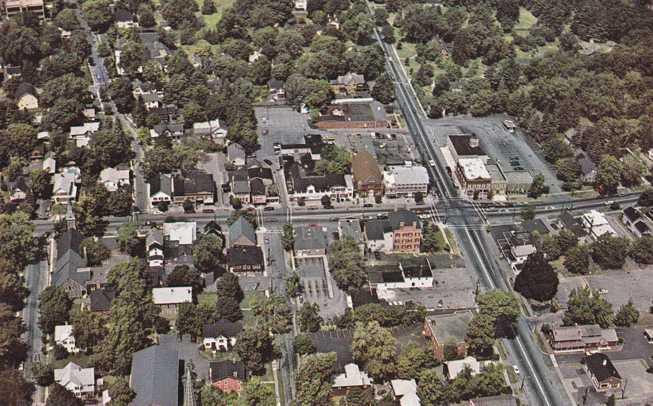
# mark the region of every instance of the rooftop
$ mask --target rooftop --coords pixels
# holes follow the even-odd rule
[[[441,343],[459,343],[464,341],[468,330],[468,326],[473,317],[472,311],[464,311],[450,314],[427,316],[426,320],[430,327],[436,339]]]
[[[486,155],[484,150],[481,148],[479,139],[475,136],[471,135],[450,135],[449,140],[459,158],[466,156],[482,156]]]
[[[178,406],[179,364],[179,357],[176,348],[168,345],[154,345],[134,353],[132,359],[130,385],[136,394],[131,404],[136,405]]]
[[[424,166],[417,165],[411,166],[390,166],[386,168],[383,174],[384,182],[390,184],[428,184],[430,181],[427,170]]]
[[[296,251],[305,250],[327,249],[328,241],[326,233],[322,227],[318,226],[303,226],[295,228],[295,243],[294,247]]]
[[[157,305],[175,304],[186,303],[192,303],[192,287],[188,286],[189,287],[168,287],[156,288],[152,289],[153,303]]]
[[[355,363],[351,363],[344,366],[345,373],[340,374],[335,376],[334,381],[333,388],[343,388],[361,386],[367,386],[371,385],[372,381],[369,377],[366,372],[360,370],[360,368]]]
[[[455,379],[465,368],[469,367],[471,370],[473,375],[480,373],[480,363],[474,357],[468,356],[462,359],[450,361],[446,362],[449,379]]]
[[[621,379],[621,376],[607,355],[602,353],[594,353],[584,358],[583,360],[589,370],[596,378],[600,382],[610,378]]]
[[[189,245],[193,244],[196,239],[196,222],[169,222],[163,224],[164,228],[164,233],[170,241],[175,241],[182,245]]]
[[[487,170],[484,163],[482,159],[476,157],[474,158],[460,158],[458,161],[458,165],[461,169],[465,178],[469,181],[478,180],[491,180],[491,176]]]

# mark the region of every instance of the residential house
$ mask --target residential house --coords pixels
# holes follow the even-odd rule
[[[101,171],[98,182],[104,185],[106,189],[110,192],[114,192],[122,187],[126,187],[130,186],[131,178],[131,172],[129,168],[125,166],[119,166],[112,168],[106,168]]]
[[[154,126],[150,131],[150,135],[152,138],[165,137],[174,139],[178,140],[184,136],[184,129],[182,123],[161,123]]]
[[[187,176],[178,175],[174,176],[172,185],[173,199],[174,203],[178,204],[182,204],[186,201],[190,201],[194,203],[209,204],[213,204],[215,200],[216,188],[214,180],[212,175],[202,171],[195,170],[188,173]]]
[[[20,175],[13,181],[7,182],[7,186],[9,193],[9,200],[12,202],[19,202],[25,200],[30,189],[30,188],[27,182],[28,180],[24,175]]]
[[[87,400],[93,399],[95,394],[95,374],[94,368],[84,368],[70,361],[64,368],[54,370],[54,381],[68,390],[73,393],[76,397]]]
[[[582,220],[572,215],[568,210],[564,210],[560,215],[556,224],[560,229],[565,229],[571,231],[577,238],[582,239],[588,234],[587,230],[584,228]]]
[[[284,162],[284,172],[289,198],[292,202],[319,202],[325,196],[338,201],[349,200],[353,199],[353,193],[354,189],[352,176],[332,173],[320,174],[315,172],[315,163],[310,158],[306,164],[301,165],[290,158]]]
[[[225,393],[240,393],[242,389],[242,384],[247,378],[245,366],[241,361],[220,361],[218,362],[211,362],[210,365],[209,373],[211,385],[217,389]]]
[[[68,353],[73,354],[77,353],[81,350],[76,346],[75,339],[73,332],[73,325],[56,325],[54,332],[54,339],[55,345],[58,345],[64,347]]]
[[[434,315],[427,316],[424,323],[423,335],[430,339],[435,358],[442,362],[445,360],[445,347],[450,346],[458,357],[465,357],[467,350],[467,345],[465,339],[466,338],[469,324],[473,318],[472,312],[467,311],[448,314]]]
[[[69,132],[70,138],[74,140],[77,147],[86,147],[90,142],[92,135],[100,129],[100,122],[87,122],[80,126],[71,126]]]
[[[264,267],[263,262],[263,254],[259,246],[232,246],[227,252],[227,261],[228,271],[234,273],[239,273],[262,272]]]
[[[249,179],[249,183],[251,199],[251,203],[256,205],[259,204],[266,204],[270,202],[278,202],[279,200],[278,191],[273,179],[272,170],[269,168],[264,168],[260,166],[255,166],[247,169],[247,174]]]
[[[391,381],[391,385],[393,392],[394,398],[399,401],[399,406],[420,406],[421,402],[417,394],[417,384],[415,379],[405,380],[407,379],[395,379]]]
[[[354,186],[357,193],[361,196],[371,195],[378,196],[383,196],[384,179],[379,167],[378,163],[374,157],[368,151],[361,151],[353,156],[351,165],[352,169]]]
[[[203,327],[203,341],[202,343],[205,350],[210,351],[229,351],[236,344],[237,336],[242,330],[242,324],[239,322],[233,322],[223,319],[221,319],[214,323],[210,324],[205,324]]]
[[[146,278],[147,286],[158,286],[162,275],[164,271],[164,263],[165,259],[164,254],[164,235],[162,230],[154,228],[148,231],[145,244],[148,267],[146,273]]]
[[[358,91],[365,90],[366,86],[364,75],[351,72],[346,73],[348,74],[338,76],[336,79],[331,82],[331,86],[336,94],[341,94],[348,95],[356,93]]]
[[[197,238],[197,227],[196,222],[169,222],[164,224],[164,245],[165,251],[164,253],[166,257],[171,257],[192,256],[192,247]]]
[[[271,98],[275,101],[284,101],[286,97],[285,92],[284,85],[284,81],[272,78],[267,83],[269,91]],[[298,0],[304,2],[305,5],[306,0]]]
[[[379,219],[367,221],[364,226],[366,243],[368,249],[372,251],[379,251],[387,253],[420,253],[422,232],[421,228],[421,224],[416,214],[407,210],[400,210],[391,213],[387,219]]]
[[[581,180],[585,183],[593,183],[596,181],[597,171],[597,166],[589,156],[582,152],[576,156],[576,161],[580,164],[581,172]]]
[[[302,11],[306,12],[307,10],[307,5],[308,1],[306,0],[294,0],[294,10],[298,11]]]
[[[136,17],[131,12],[124,8],[120,7],[116,7],[114,14],[114,20],[117,28],[122,29],[130,29],[136,27],[138,27],[138,23]]]
[[[309,226],[301,226],[295,228],[295,237],[294,250],[295,256],[300,257],[322,256],[326,255],[326,251],[328,246],[328,240],[325,228],[318,226],[313,225]]]
[[[365,245],[364,236],[360,220],[356,219],[342,219],[338,221],[338,232],[340,239],[351,239],[357,243],[360,249],[361,254],[364,254]]]
[[[110,311],[111,305],[116,296],[116,292],[114,288],[105,287],[105,288],[98,289],[93,291],[89,294],[89,302],[88,307],[91,312],[105,313]]]
[[[196,136],[205,137],[210,139],[221,144],[224,144],[227,134],[227,129],[221,126],[219,119],[212,120],[203,122],[197,122],[193,124],[193,134]]]
[[[65,204],[76,200],[78,193],[78,185],[81,181],[81,173],[79,168],[75,167],[65,167],[59,172],[53,175],[53,184],[52,199],[55,204]]]
[[[238,143],[232,142],[227,147],[227,157],[228,161],[232,163],[234,166],[239,167],[245,166],[246,162],[246,152],[244,148]]]
[[[17,106],[19,110],[34,110],[39,108],[38,100],[38,94],[36,89],[32,84],[22,82],[16,89],[14,96]]]
[[[257,246],[257,240],[254,226],[243,216],[241,216],[229,226],[229,247],[240,246]]]
[[[46,171],[51,175],[53,175],[56,171],[56,160],[53,155],[52,153],[47,153],[44,157],[42,165],[42,170]]]
[[[398,289],[425,288],[433,287],[434,279],[430,263],[428,258],[421,258],[415,261],[400,260],[397,267],[393,265],[368,268],[368,277],[370,288],[379,290]]]
[[[446,375],[449,380],[453,380],[463,371],[468,368],[470,369],[472,375],[476,375],[480,373],[481,369],[481,364],[474,357],[470,356],[466,356],[465,358],[459,360],[455,360],[449,361],[444,363],[445,367]]]
[[[281,144],[275,143],[273,149],[274,147],[275,154],[285,156],[293,157],[293,159],[300,159],[305,155],[310,155],[311,161],[320,161],[322,151],[326,144],[320,134],[308,134],[304,136],[304,143],[298,144]]]
[[[147,184],[148,193],[151,207],[163,203],[168,203],[172,202],[173,194],[173,185],[172,175],[168,174],[159,174],[158,176],[154,176]]]
[[[161,308],[163,315],[172,315],[176,314],[178,305],[185,303],[192,303],[192,287],[188,286],[189,287],[165,287],[152,289],[152,297],[153,303]]]
[[[532,232],[517,228],[512,228],[507,230],[498,230],[492,233],[495,239],[505,257],[511,265],[511,267],[515,273],[519,273],[529,255],[533,254],[538,251],[532,237]]]
[[[587,356],[583,359],[584,368],[596,390],[599,392],[612,392],[621,389],[624,382],[623,379],[608,356],[602,353],[595,353]]]
[[[641,212],[636,207],[629,206],[623,210],[622,221],[628,228],[633,234],[639,238],[646,235],[651,235],[652,231]]]
[[[258,205],[263,205],[267,203],[266,187],[264,183],[259,177],[255,179],[250,179],[249,185],[251,200],[251,204]]]
[[[91,105],[87,105],[82,111],[82,115],[83,115],[85,119],[93,121],[97,120],[96,119],[96,112],[95,108]]]
[[[40,19],[44,19],[47,18],[52,7],[52,4],[48,3],[44,0],[5,0],[0,3],[2,7],[2,11],[7,18],[11,18],[20,14],[27,13]]]
[[[158,109],[162,106],[162,96],[156,91],[151,91],[143,93],[139,96],[141,99],[145,108],[149,112]],[[160,128],[150,130],[150,135],[153,135],[153,130],[156,137],[162,136],[163,134],[157,131],[164,130],[161,126]],[[164,135],[170,136],[174,135],[171,132]],[[178,127],[175,127],[175,132],[179,132]]]
[[[136,406],[178,406],[179,386],[179,357],[177,349],[173,346],[167,345],[154,345],[133,353],[130,378],[130,385],[136,396],[129,405]]]
[[[232,172],[230,177],[231,189],[231,196],[234,198],[239,199],[242,204],[251,204],[251,191],[250,182],[247,171],[243,169]]]
[[[383,182],[386,196],[393,197],[411,197],[418,193],[426,196],[430,180],[426,167],[411,164],[403,166],[387,166],[383,173]]]
[[[603,329],[598,325],[583,325],[556,327],[552,329],[549,339],[550,345],[555,352],[593,351],[610,349],[618,346],[618,337],[614,328]]]
[[[339,374],[334,377],[334,382],[332,386],[333,390],[336,394],[346,394],[349,389],[354,388],[367,388],[371,386],[373,382],[372,378],[370,378],[366,372],[360,370],[359,366],[353,362],[344,366],[344,373]]]
[[[607,234],[611,235],[616,236],[617,234],[608,221],[606,217],[603,213],[596,210],[591,210],[582,214],[581,220],[582,219],[583,226],[587,231],[589,235],[592,239],[597,239],[601,236]]]

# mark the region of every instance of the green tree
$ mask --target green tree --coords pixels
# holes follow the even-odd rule
[[[200,311],[197,305],[190,303],[183,303],[178,308],[176,325],[177,335],[182,336],[188,334],[194,339],[201,336],[204,320]]]
[[[287,251],[291,251],[294,247],[294,242],[295,236],[294,229],[292,224],[285,224],[283,228],[283,232],[281,238],[283,248]]]
[[[641,206],[648,207],[649,207],[653,206],[653,188],[649,187],[643,191],[642,192],[639,197],[638,200],[637,204]]]
[[[100,343],[107,333],[106,322],[107,324],[107,317],[99,313],[78,310],[78,311],[73,312],[71,319],[73,328],[73,334],[76,346],[85,349],[87,354],[94,354],[98,348]]]
[[[213,0],[204,0],[203,5],[202,3],[201,13],[204,15],[210,15],[216,13],[216,9],[215,4]]]
[[[18,368],[19,364],[25,360],[27,356],[27,347],[23,341],[21,336],[26,330],[21,318],[16,315],[16,311],[6,304],[0,302],[0,365],[4,368]],[[0,376],[3,374],[0,371]]]
[[[239,282],[239,278],[235,275],[231,273],[226,273],[217,280],[216,287],[217,295],[227,297],[233,299],[237,302],[240,303],[244,297],[244,293],[241,288]]]
[[[315,353],[316,349],[311,340],[310,336],[306,334],[300,334],[295,337],[293,346],[295,353],[302,355],[311,354]]]
[[[540,301],[547,301],[552,299],[556,295],[559,282],[558,277],[552,267],[544,257],[542,253],[538,252],[528,256],[522,270],[515,279],[514,289],[528,299],[532,299]]]
[[[141,245],[141,241],[137,235],[137,226],[132,223],[124,223],[118,228],[117,235],[117,240],[119,244],[121,252],[126,252],[133,257],[138,251],[139,246]]]
[[[74,10],[70,8],[66,8],[57,13],[53,21],[57,27],[61,28],[65,30],[72,31],[80,28],[80,25]]]
[[[528,222],[533,220],[535,217],[535,208],[532,206],[526,206],[522,210],[521,209],[520,216],[524,222]]]
[[[45,387],[49,386],[54,383],[54,377],[53,368],[49,365],[40,362],[36,362],[32,364],[32,373],[35,383],[40,386]]]
[[[4,258],[18,269],[24,269],[27,265],[36,261],[42,250],[42,247],[34,237],[35,226],[31,223],[27,214],[21,211],[11,214],[4,214],[0,215],[0,258]]]
[[[616,193],[621,180],[622,166],[618,159],[611,155],[606,155],[601,158],[597,170],[596,183],[602,193],[607,194],[612,194]]]
[[[192,286],[193,294],[195,296],[202,292],[204,284],[200,272],[196,269],[192,269],[186,265],[177,265],[166,279],[166,285],[175,287],[186,286]]]
[[[626,258],[629,252],[629,241],[624,238],[618,237],[608,234],[603,234],[591,244],[590,248],[592,259],[603,269],[621,269],[625,263]]]
[[[380,381],[386,380],[395,375],[397,367],[397,345],[396,340],[392,335],[390,331],[380,326],[379,322],[373,321],[366,324],[361,323],[357,323],[352,343],[352,349],[354,360],[359,363],[361,363],[371,376]]]
[[[350,238],[346,238],[338,240],[331,244],[328,251],[328,258],[332,274],[339,288],[346,291],[350,291],[361,288],[367,280],[363,259],[358,246],[357,242]]]
[[[262,382],[261,378],[253,377],[245,383],[241,396],[247,405],[256,406],[272,406],[276,405],[276,399],[273,385]]]
[[[570,272],[576,274],[588,274],[590,271],[590,252],[589,248],[585,245],[581,245],[573,247],[569,250],[565,258],[564,263],[566,269]]]
[[[300,406],[309,406],[327,403],[331,388],[332,377],[335,372],[336,358],[336,353],[327,353],[325,354],[315,354],[304,357],[297,373],[297,400]]]
[[[83,406],[84,404],[81,399],[77,398],[74,393],[57,383],[49,388],[49,393],[46,402],[46,406]]]
[[[112,405],[119,406],[128,406],[136,396],[135,392],[130,388],[129,383],[127,379],[123,377],[114,377],[108,387],[109,394],[111,398]]]
[[[528,191],[528,196],[533,198],[537,198],[544,194],[548,193],[548,186],[545,185],[545,177],[541,174],[537,174],[533,179]]]
[[[256,375],[259,375],[265,372],[265,364],[278,357],[278,351],[274,346],[272,337],[267,330],[259,328],[246,328],[238,337],[235,347],[235,351],[245,365],[246,369]]]
[[[401,379],[419,379],[419,374],[423,371],[437,366],[438,363],[435,359],[431,350],[427,347],[420,346],[416,344],[412,343],[403,349],[398,358],[397,365],[397,376]]]
[[[223,256],[222,252],[224,247],[224,240],[213,234],[206,234],[201,236],[197,242],[193,247],[192,253],[194,266],[201,272],[205,273],[211,271],[215,271],[223,261]]]
[[[443,406],[449,404],[449,389],[441,377],[441,375],[435,368],[425,370],[420,373],[419,380],[420,383],[417,389],[417,394],[423,404],[436,406]]]
[[[269,330],[274,334],[282,334],[290,331],[291,321],[291,311],[286,298],[282,296],[271,296],[264,298],[255,298],[251,306],[253,314],[257,317],[259,325],[265,330]]]
[[[390,77],[387,73],[383,73],[376,81],[374,86],[371,92],[371,96],[380,102],[384,104],[388,104],[394,101],[395,97],[395,91],[394,84]]]
[[[572,231],[567,229],[563,229],[555,236],[556,242],[560,250],[562,255],[566,255],[570,250],[578,245],[578,238]]]
[[[93,30],[103,32],[107,30],[113,21],[113,14],[111,10],[111,2],[108,0],[98,0],[96,1],[83,3],[82,8],[86,21]]]
[[[72,306],[72,302],[68,296],[67,292],[62,287],[50,286],[43,290],[39,296],[39,325],[42,331],[46,334],[53,334],[55,326],[65,324],[68,322],[70,316],[69,313]]]
[[[631,246],[630,255],[634,261],[640,264],[644,264],[648,265],[653,264],[653,236],[644,236],[635,240]]]
[[[439,228],[430,222],[424,224],[421,251],[424,252],[429,252],[431,253],[436,252],[442,249],[439,245],[439,236],[440,232]]]
[[[323,321],[322,317],[319,314],[319,305],[316,303],[312,303],[305,302],[301,308],[298,316],[301,330],[307,332],[318,332]]]
[[[299,296],[303,291],[303,287],[301,284],[301,279],[298,272],[294,271],[290,277],[286,279],[286,292],[291,298],[295,298]]]
[[[629,327],[637,323],[639,319],[639,311],[635,307],[630,299],[628,303],[621,306],[615,315],[614,320],[615,325],[621,327]]]
[[[7,405],[17,405],[28,404],[32,402],[32,395],[35,389],[33,384],[25,380],[23,372],[16,369],[5,369],[0,371],[0,396]]]
[[[110,251],[100,240],[93,238],[87,238],[82,241],[81,246],[86,258],[86,265],[90,267],[97,266],[101,265],[103,261],[109,259],[110,255]]]
[[[603,328],[607,328],[612,324],[614,316],[611,304],[604,299],[598,292],[589,288],[583,288],[581,289],[574,289],[570,294],[568,300],[568,306],[563,317],[563,324],[570,325],[598,324]]]
[[[111,81],[111,82],[108,88],[108,95],[114,103],[119,112],[125,114],[131,112],[134,106],[135,100],[132,91],[131,81],[126,77],[120,77]]]
[[[31,187],[32,193],[36,199],[49,199],[51,195],[50,178],[50,173],[46,170],[36,170],[31,172],[30,176],[31,182]]]

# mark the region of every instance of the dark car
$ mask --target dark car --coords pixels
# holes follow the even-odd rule
[[[265,206],[263,210],[266,211],[273,211],[276,209],[273,207]]]
[[[222,184],[222,191],[225,193],[229,193],[231,190],[229,183],[224,183],[226,184]]]
[[[268,159],[265,159],[262,161],[268,165],[272,166],[273,164],[273,162]]]
[[[370,203],[367,203],[363,205],[363,207],[368,208],[370,208],[374,206],[374,205]]]

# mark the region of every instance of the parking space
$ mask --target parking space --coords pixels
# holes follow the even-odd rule
[[[273,147],[273,143],[288,144],[304,143],[304,135],[311,131],[308,125],[306,116],[288,107],[265,106],[265,107],[255,107],[255,114],[258,122],[259,142],[261,147],[257,153],[257,159],[263,159],[274,155]]]
[[[639,404],[647,404],[647,402],[653,400],[653,375],[647,372],[648,365],[643,359],[635,359],[624,361],[613,361],[615,367],[626,383],[624,397],[631,401],[639,401]]]
[[[412,137],[404,131],[400,131],[394,130],[370,132],[352,131],[348,130],[346,131],[330,131],[327,137],[333,140],[336,145],[342,146],[351,151],[359,151],[366,150],[376,156],[377,160],[380,165],[393,165],[402,164],[406,161],[415,161],[419,159],[419,154],[416,150]]]
[[[482,147],[490,158],[497,160],[505,172],[527,171],[533,176],[542,173],[545,178],[545,183],[550,186],[550,193],[556,193],[561,192],[560,183],[556,178],[554,168],[547,164],[537,147],[519,131],[512,133],[504,128],[502,122],[507,117],[500,115],[480,118],[467,117],[441,120],[427,120],[426,123],[430,130],[430,138],[433,144],[439,148],[447,145],[447,139],[448,135],[464,133],[474,133],[479,139]]]
[[[615,310],[630,300],[634,303],[635,307],[641,312],[648,313],[652,304],[651,289],[653,285],[653,271],[650,269],[635,269],[625,272],[621,270],[611,271],[596,275],[591,275],[586,277],[590,287],[603,292],[608,302],[610,302]]]
[[[308,258],[295,258],[296,266],[299,273],[304,291],[302,295],[303,301],[310,303],[317,303],[320,307],[320,314],[326,321],[336,316],[343,314],[347,306],[347,295],[337,287],[326,267],[325,257],[310,257]]]

